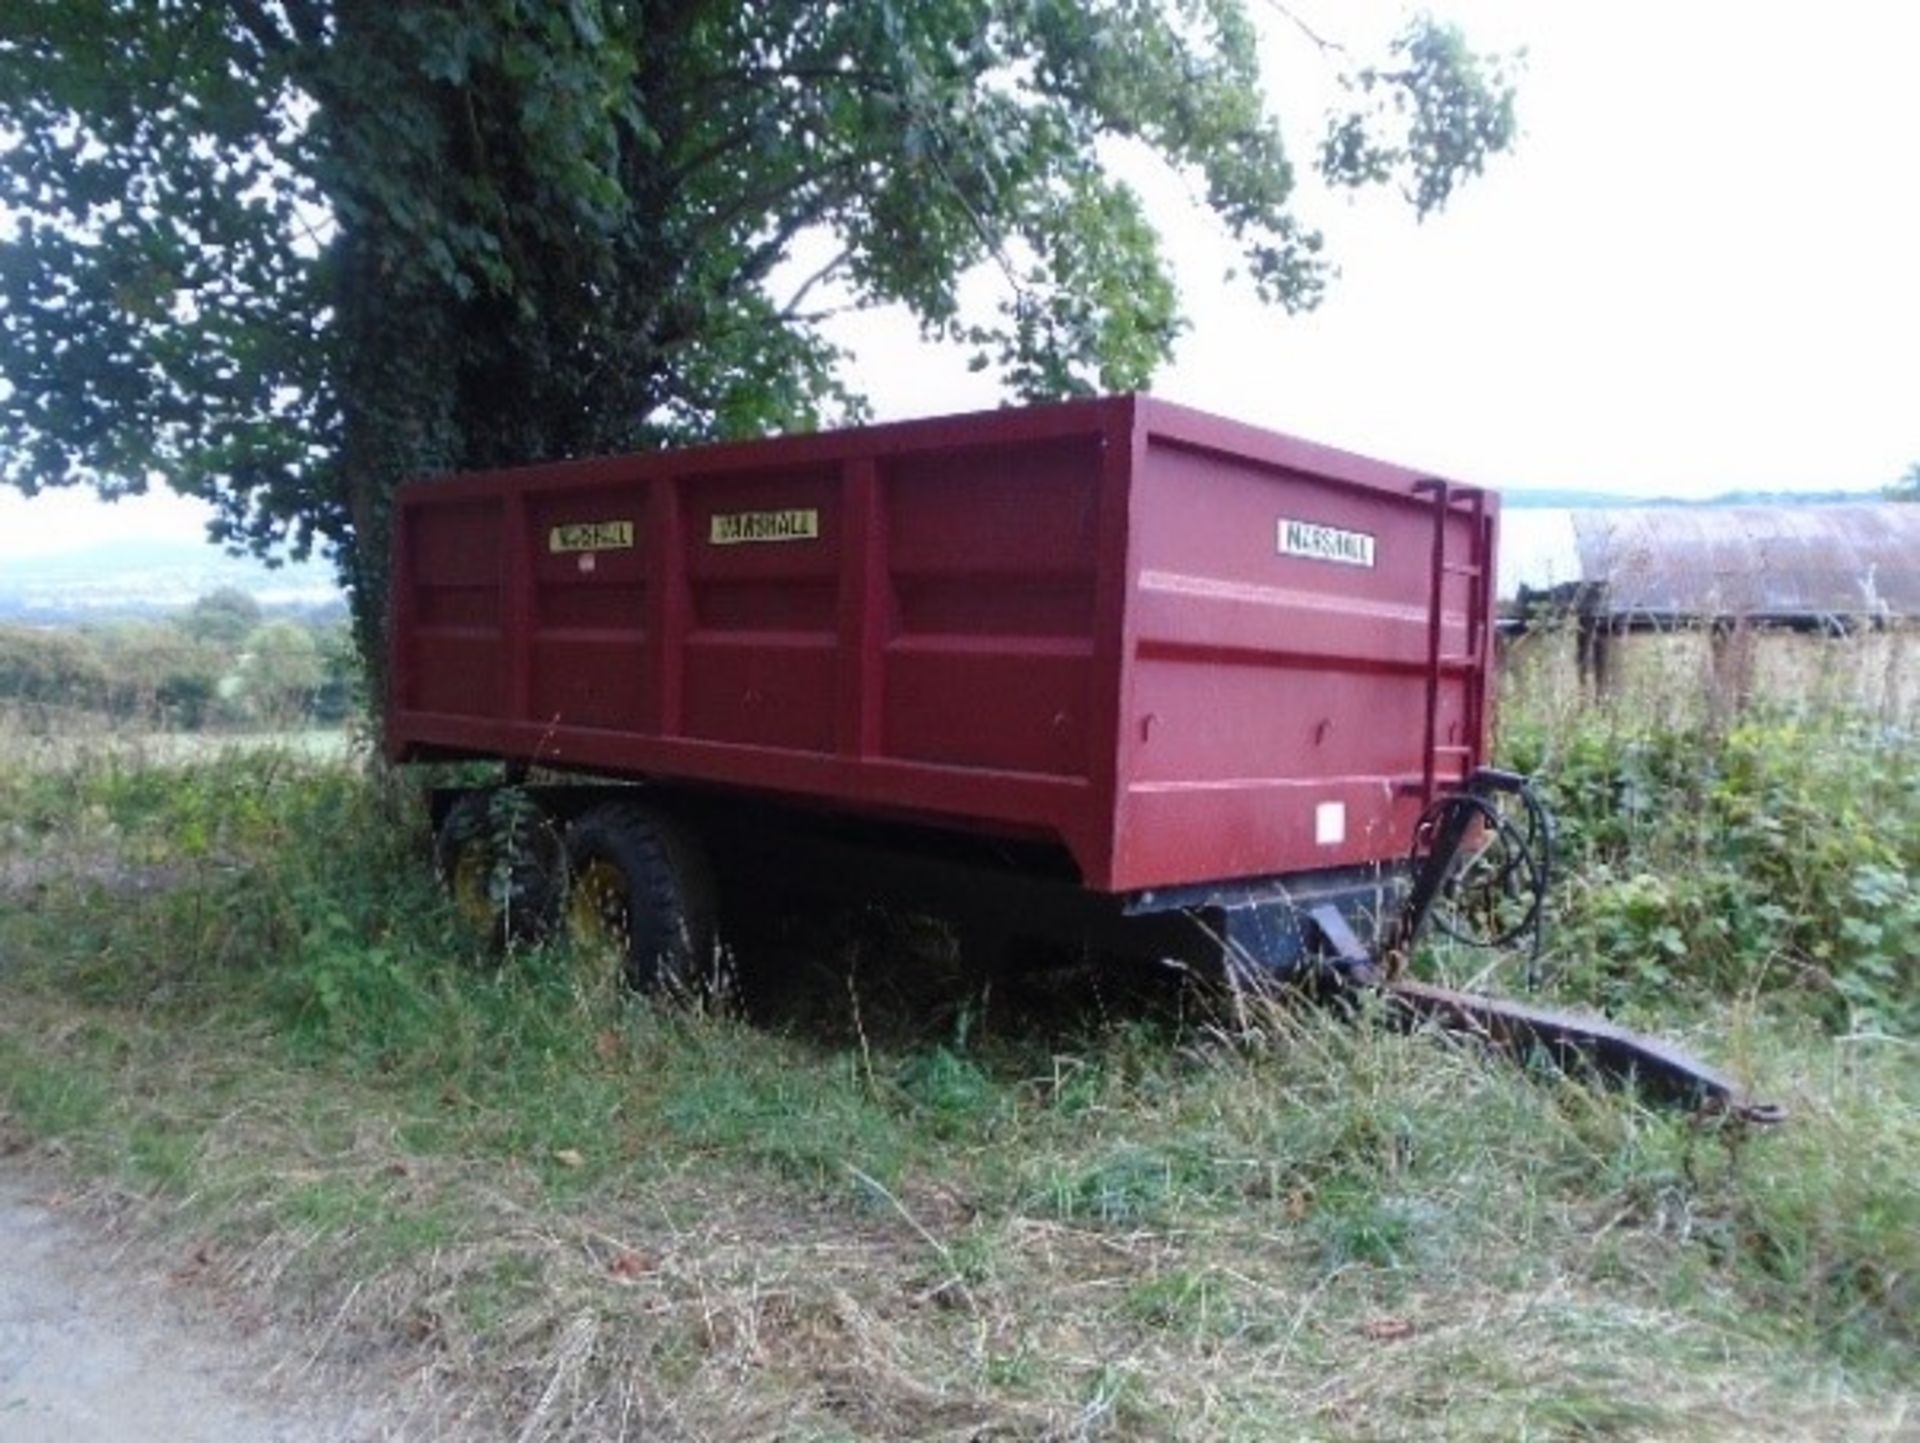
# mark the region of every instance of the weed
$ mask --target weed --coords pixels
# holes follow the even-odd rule
[[[199,1139],[190,1131],[179,1129],[164,1122],[142,1119],[130,1126],[125,1143],[125,1165],[131,1181],[136,1185],[158,1192],[178,1193],[188,1185],[197,1171],[194,1154]]]
[[[901,1092],[910,1104],[921,1123],[937,1136],[949,1137],[986,1132],[1001,1111],[1004,1097],[978,1063],[943,1046],[910,1055],[898,1069],[897,1080]]]
[[[1326,1188],[1316,1197],[1313,1215],[1314,1229],[1327,1253],[1327,1266],[1334,1267],[1359,1264],[1388,1268],[1400,1267],[1410,1262],[1417,1235],[1411,1209],[1405,1204],[1366,1188],[1349,1184]]]
[[[1047,1208],[1062,1219],[1090,1221],[1117,1226],[1170,1222],[1185,1205],[1217,1196],[1217,1174],[1211,1161],[1198,1149],[1165,1143],[1150,1146],[1128,1143],[1115,1147],[1088,1167],[1056,1171],[1046,1179],[1041,1195]]]
[[[4,1088],[6,1106],[18,1124],[36,1136],[58,1141],[94,1126],[108,1110],[110,1094],[100,1081],[66,1060],[49,1059],[10,1038],[0,1037],[0,1087]]]
[[[1221,1274],[1212,1270],[1175,1269],[1135,1285],[1127,1294],[1126,1310],[1147,1326],[1204,1336],[1227,1331],[1236,1315],[1231,1287]]]
[[[848,1066],[827,1071],[760,1065],[739,1066],[742,1056],[736,1051],[725,1065],[689,1070],[675,1077],[657,1106],[660,1120],[684,1146],[765,1165],[784,1177],[816,1188],[842,1182],[850,1165],[890,1186],[899,1177],[906,1138],[897,1120],[870,1099]]]

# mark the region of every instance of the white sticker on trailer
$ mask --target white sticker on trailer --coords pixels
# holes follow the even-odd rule
[[[1344,803],[1339,801],[1328,801],[1317,804],[1315,815],[1315,844],[1322,846],[1336,846],[1344,843],[1346,836],[1346,809]]]
[[[1347,530],[1307,521],[1282,517],[1277,520],[1276,543],[1279,554],[1369,568],[1375,565],[1375,537],[1369,533]]]

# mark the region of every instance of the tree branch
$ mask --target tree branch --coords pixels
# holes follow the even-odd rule
[[[777,313],[782,321],[801,319],[799,308],[809,293],[816,287],[829,279],[851,259],[851,250],[843,248],[840,252],[806,278]],[[831,310],[820,314],[832,314]]]
[[[1343,43],[1327,38],[1282,0],[1263,0],[1268,8],[1274,13],[1287,21],[1323,53],[1345,56],[1350,52]]]
[[[805,171],[780,185],[767,187],[749,194],[695,226],[692,233],[697,246],[701,238],[724,232],[749,215],[768,211],[785,198],[809,190],[840,172],[851,171],[864,164],[869,157],[864,154],[850,154]],[[806,208],[806,223],[810,223],[824,209],[839,198],[837,193],[820,192]]]

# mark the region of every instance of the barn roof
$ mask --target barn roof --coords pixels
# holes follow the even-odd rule
[[[1539,521],[1511,510],[1503,520],[1503,550],[1513,547],[1512,564],[1503,564],[1503,591],[1583,583],[1603,613],[1651,620],[1741,616],[1791,621],[1867,616],[1920,617],[1920,505],[1878,504],[1630,508],[1538,513]]]

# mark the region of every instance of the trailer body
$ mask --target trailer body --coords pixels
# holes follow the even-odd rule
[[[967,955],[1018,966],[1023,948],[1319,980],[1517,1052],[1751,1123],[1785,1116],[1702,1062],[1600,1020],[1438,987],[1400,975],[1425,923],[1489,946],[1539,934],[1552,860],[1552,820],[1523,778],[1486,767],[1497,505],[1491,494],[1134,395],[1103,400],[422,481],[398,493],[392,572],[386,747],[394,761],[482,757],[507,762],[509,785],[434,792],[436,855],[459,910],[503,940],[563,927],[589,958],[611,948],[633,986],[670,995],[722,956],[720,915],[747,929],[797,900],[883,901],[947,918]],[[513,774],[536,767],[600,779],[531,786]]]
[[[386,747],[394,760],[477,756],[773,798],[847,813],[1059,846],[1085,889],[1120,894],[1353,868],[1405,856],[1422,807],[1481,765],[1486,744],[1495,498],[1411,471],[1135,396],[418,481],[397,494]]]

